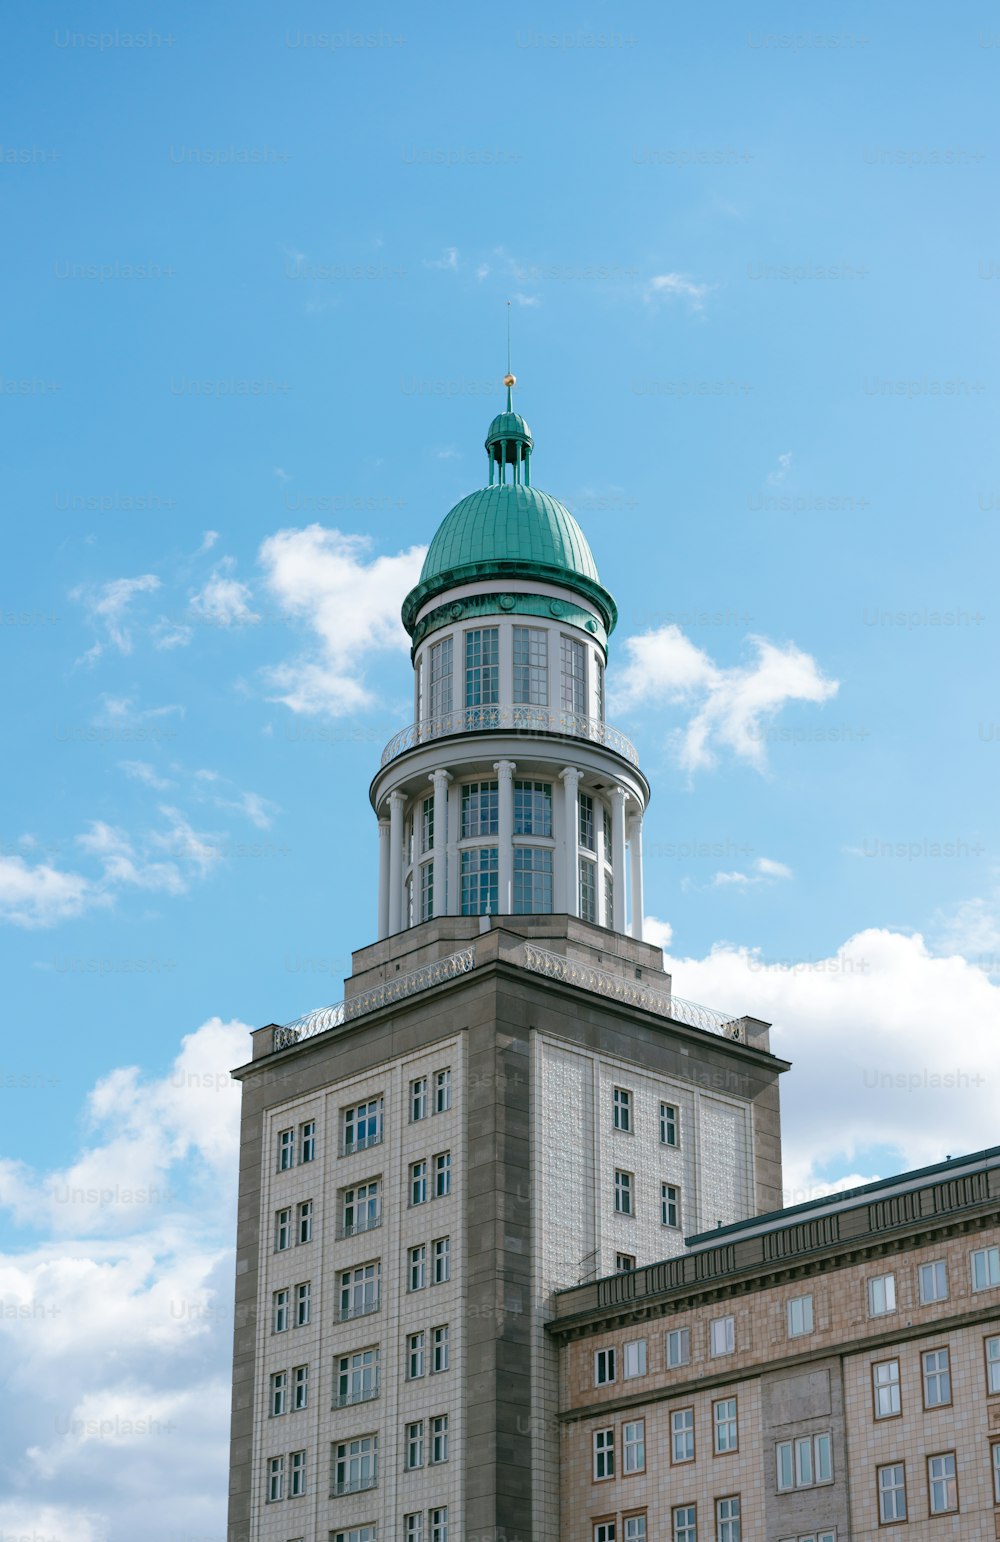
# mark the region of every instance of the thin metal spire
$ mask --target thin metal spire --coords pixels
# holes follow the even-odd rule
[[[507,373],[504,379],[504,383],[507,388],[507,401],[506,408],[507,412],[512,412],[512,388],[516,383],[516,378],[511,371],[511,302],[508,298],[507,303]]]

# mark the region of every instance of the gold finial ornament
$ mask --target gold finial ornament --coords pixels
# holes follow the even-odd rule
[[[516,376],[509,372],[504,378],[503,381],[504,386],[509,388],[516,385]]]

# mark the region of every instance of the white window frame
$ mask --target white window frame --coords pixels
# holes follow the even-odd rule
[[[715,1455],[725,1455],[739,1450],[739,1433],[738,1400],[734,1394],[723,1398],[714,1400],[712,1405],[713,1421],[713,1449]],[[724,1442],[729,1442],[729,1433],[730,1429],[732,1433],[731,1443],[720,1443],[720,1436]],[[722,1437],[722,1431],[728,1432]]]
[[[994,1288],[1000,1284],[1000,1247],[990,1247],[971,1251],[970,1257],[972,1289],[975,1292]],[[981,1282],[977,1284],[977,1275]]]
[[[435,1375],[447,1372],[450,1365],[450,1331],[448,1323],[432,1327],[430,1374]]]
[[[908,1520],[908,1506],[905,1461],[878,1464],[876,1471],[876,1483],[878,1498],[879,1522],[884,1525]],[[891,1486],[884,1481],[883,1474],[893,1474]],[[896,1482],[895,1477],[898,1473],[900,1481]],[[891,1511],[887,1508],[891,1502]]]
[[[633,1098],[630,1090],[616,1085],[613,1089],[613,1127],[617,1132],[633,1134],[632,1121]]]
[[[660,1106],[660,1143],[671,1149],[677,1149],[680,1143],[679,1139],[680,1131],[680,1113],[679,1106],[662,1100]]]
[[[710,1323],[710,1356],[715,1359],[735,1352],[735,1318],[731,1314],[718,1318],[712,1319]]]
[[[667,1331],[665,1337],[665,1355],[667,1368],[671,1370],[691,1363],[690,1327],[675,1328]],[[673,1352],[676,1345],[677,1356]]]
[[[406,1381],[415,1380],[424,1377],[426,1373],[426,1342],[424,1329],[408,1335],[406,1349]],[[414,1370],[415,1365],[420,1368]]]
[[[634,1175],[631,1171],[620,1169],[615,1169],[614,1176],[614,1189],[615,1213],[630,1217],[634,1216]]]
[[[946,1259],[936,1259],[920,1265],[918,1272],[919,1288],[919,1299],[921,1304],[931,1304],[948,1299],[949,1288]]]
[[[955,1451],[948,1451],[927,1456],[928,1511],[931,1516],[957,1513],[959,1508],[957,1476],[957,1459]],[[943,1505],[935,1504],[935,1490],[943,1484],[953,1491],[954,1501]],[[950,1463],[950,1470],[944,1469],[935,1474],[935,1464]]]
[[[901,1391],[900,1362],[898,1358],[894,1357],[881,1361],[877,1361],[872,1363],[873,1416],[876,1421],[899,1416],[901,1412]],[[883,1370],[887,1373],[883,1377],[879,1377],[878,1373]]]
[[[814,1331],[813,1293],[807,1293],[800,1296],[790,1298],[787,1302],[787,1334],[789,1338],[807,1336]]]
[[[694,1405],[687,1405],[680,1408],[672,1409],[670,1413],[670,1454],[671,1465],[683,1465],[694,1462],[696,1457]]]
[[[870,1277],[867,1282],[868,1315],[873,1318],[889,1315],[895,1312],[897,1308],[896,1283],[894,1272]]]
[[[615,1346],[594,1350],[594,1386],[612,1385],[616,1380],[616,1368],[617,1354]],[[605,1372],[602,1376],[602,1367]]]
[[[593,1473],[594,1481],[603,1481],[615,1478],[615,1431],[613,1426],[608,1426],[593,1432],[592,1439]]]
[[[644,1376],[647,1372],[647,1341],[644,1338],[626,1342],[622,1346],[622,1366],[623,1380],[634,1379]]]
[[[425,1075],[412,1080],[410,1084],[410,1123],[419,1122],[428,1117],[429,1109],[429,1092],[428,1077]]]
[[[450,1067],[445,1067],[435,1072],[435,1090],[434,1113],[439,1114],[449,1111],[452,1106],[452,1075]]]
[[[681,1229],[681,1198],[679,1185],[662,1182],[661,1187],[661,1224],[668,1229]]]
[[[623,1476],[645,1471],[645,1420],[641,1418],[636,1420],[623,1422],[622,1435]]]

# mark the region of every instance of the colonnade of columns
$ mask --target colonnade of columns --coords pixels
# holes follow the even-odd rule
[[[642,811],[626,808],[637,801],[622,785],[610,788],[610,852],[605,850],[604,818],[595,820],[594,850],[581,857],[580,830],[580,785],[584,772],[568,765],[558,774],[563,786],[563,835],[554,852],[554,909],[580,916],[580,861],[594,860],[596,892],[595,914],[603,926],[642,939],[643,911]],[[390,936],[410,924],[404,892],[408,862],[405,837],[406,795],[398,790],[390,793],[379,817],[379,938]],[[433,910],[436,915],[461,913],[461,890],[458,822],[461,812],[453,807],[449,821],[449,787],[454,777],[445,769],[437,769],[427,777],[432,786],[433,830],[428,857],[433,867]],[[468,844],[497,846],[497,913],[510,914],[513,910],[514,866],[514,780],[517,767],[513,760],[501,760],[493,764],[498,790],[497,835],[480,837]],[[422,835],[422,799],[414,799],[413,880],[418,892],[420,859],[428,860],[427,851],[417,851]],[[605,862],[611,868],[611,914],[607,914],[604,875]],[[414,905],[419,906],[419,894],[415,891]]]

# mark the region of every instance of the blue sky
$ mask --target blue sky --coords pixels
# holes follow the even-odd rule
[[[220,1535],[234,1102],[223,1071],[243,1057],[246,1028],[338,999],[350,954],[375,932],[376,836],[366,791],[383,743],[410,718],[410,674],[397,608],[426,543],[453,502],[484,480],[483,431],[500,401],[510,298],[519,405],[535,432],[534,480],[577,513],[620,610],[609,685],[654,786],[646,830],[646,898],[682,995],[775,1020],[775,1046],[797,1064],[783,1091],[790,1197],[990,1142],[1000,944],[996,575],[998,559],[996,85],[1000,39],[990,7],[735,8],[507,9],[386,7],[374,16],[249,1],[236,16],[186,8],[38,4],[5,18],[1,187],[7,296],[2,357],[7,558],[0,596],[6,743],[0,853],[0,958],[9,1006],[1,1061],[0,1295],[72,1312],[66,1279],[118,1302],[129,1327],[127,1374],[103,1386],[119,1424],[152,1405],[184,1425],[185,1354],[204,1355],[211,1414],[191,1439],[197,1495],[169,1523]],[[0,1338],[9,1378],[51,1377],[51,1399],[0,1521],[45,1525],[64,1542],[115,1542],[135,1525],[135,1503],[83,1434],[52,1429],[80,1406],[61,1340],[45,1318],[36,1340]],[[113,1194],[74,1203],[69,1173]]]

